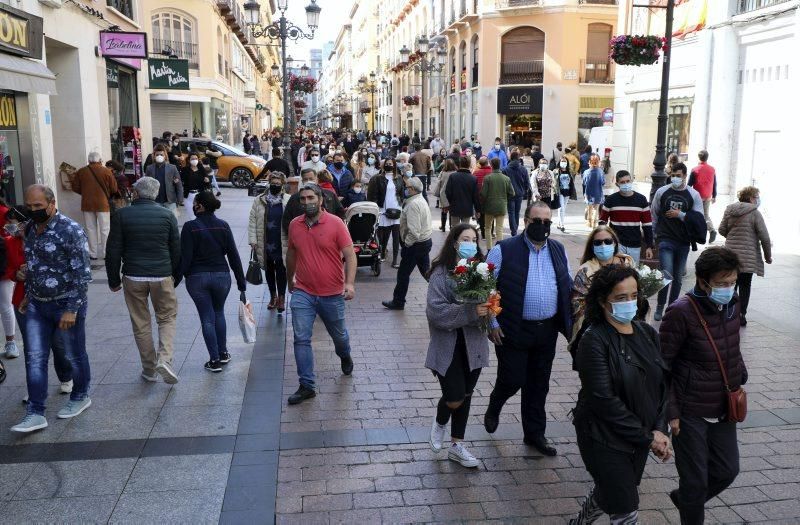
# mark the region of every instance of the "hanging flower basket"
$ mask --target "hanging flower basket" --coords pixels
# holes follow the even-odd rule
[[[611,47],[610,58],[616,63],[620,65],[639,66],[653,64],[658,61],[662,50],[666,51],[666,39],[662,37],[649,35],[645,36],[641,35],[620,35],[612,38],[610,42]]]
[[[370,107],[363,107],[358,111],[363,114],[368,114],[372,111]]]
[[[297,108],[303,108],[307,107],[307,104],[305,100],[295,100],[294,103],[294,107]]]
[[[406,106],[414,106],[419,105],[420,101],[420,97],[417,95],[413,95],[415,96],[405,96],[403,97],[403,101]]]
[[[312,93],[316,86],[316,79],[312,77],[303,77],[291,74],[289,78],[289,90],[292,91],[307,93]]]

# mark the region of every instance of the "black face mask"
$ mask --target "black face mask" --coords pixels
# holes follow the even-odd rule
[[[34,210],[28,210],[27,214],[35,223],[40,224],[46,223],[50,218],[46,208],[42,209]]]
[[[341,169],[344,167],[344,163],[342,162],[334,162],[333,164],[336,169]]]
[[[282,186],[280,185],[276,185],[272,184],[270,185],[269,186],[269,190],[272,195],[277,195],[280,193]]]
[[[393,172],[394,170],[394,166],[390,164],[384,166],[384,170],[387,172]]]
[[[526,227],[526,234],[531,241],[537,243],[541,243],[547,240],[550,234],[550,224],[529,223]]]

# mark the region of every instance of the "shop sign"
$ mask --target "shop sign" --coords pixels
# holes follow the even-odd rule
[[[603,122],[613,122],[614,118],[614,112],[613,108],[604,108],[601,113],[601,118]]]
[[[115,65],[106,63],[106,72],[107,86],[110,88],[119,88],[119,70]]]
[[[150,59],[148,63],[149,85],[150,89],[161,89],[184,90],[190,89],[188,60],[184,59]]]
[[[147,59],[147,42],[146,33],[140,32],[100,31],[100,49],[103,56],[110,57],[132,58]]]
[[[509,88],[498,88],[497,114],[542,114],[542,99],[543,93],[541,85],[531,87]]]
[[[42,18],[36,16],[0,3],[0,51],[35,59],[42,59],[43,22]]]
[[[13,94],[0,93],[0,130],[17,129],[17,118],[15,106],[15,99]]]

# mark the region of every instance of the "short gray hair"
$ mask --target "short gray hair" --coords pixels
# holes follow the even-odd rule
[[[102,157],[100,153],[95,151],[93,151],[88,154],[88,162],[91,163],[97,163],[101,162]]]
[[[51,203],[55,201],[55,194],[53,190],[48,186],[40,184],[34,184],[27,187],[25,194],[36,191],[40,192],[44,195],[46,202]]]
[[[133,187],[136,191],[139,197],[144,199],[155,200],[159,194],[160,184],[158,180],[152,177],[145,176],[142,177],[133,184]]]
[[[323,193],[322,188],[317,184],[308,182],[301,185],[298,191],[298,194],[303,191],[313,191],[322,202],[323,199]]]
[[[422,193],[424,188],[423,183],[421,179],[417,177],[411,177],[407,179],[410,186],[418,193]]]

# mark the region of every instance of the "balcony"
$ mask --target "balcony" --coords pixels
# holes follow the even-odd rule
[[[609,59],[600,59],[598,60],[581,60],[581,76],[580,83],[603,84],[614,84],[614,76],[613,65]]]
[[[618,5],[618,0],[579,0],[579,4],[584,5],[603,5],[614,6]]]
[[[539,84],[543,83],[544,66],[544,59],[540,60],[533,60],[517,61],[501,62],[501,71],[499,84],[503,85],[514,84]]]
[[[156,53],[163,52],[167,52],[175,55],[179,58],[188,60],[190,69],[199,69],[198,56],[198,44],[158,39],[154,38],[152,41],[152,52]]]
[[[788,2],[792,0],[739,0],[737,14],[740,14],[780,4]]]
[[[216,4],[221,13],[221,14],[226,15],[230,12],[232,8],[232,4],[231,0],[216,0]]]
[[[106,0],[106,6],[111,7],[121,13],[126,17],[131,20],[135,20],[132,0]]]
[[[495,5],[496,9],[504,9],[526,7],[538,7],[542,5],[542,0],[495,0]]]
[[[471,79],[471,87],[474,87],[473,88],[478,86],[478,82],[479,64],[475,64],[472,66]]]
[[[452,31],[457,31],[462,26],[470,23],[478,18],[478,8],[479,0],[453,0],[453,2],[448,20],[445,22],[444,17],[434,33],[439,34],[443,32]]]

